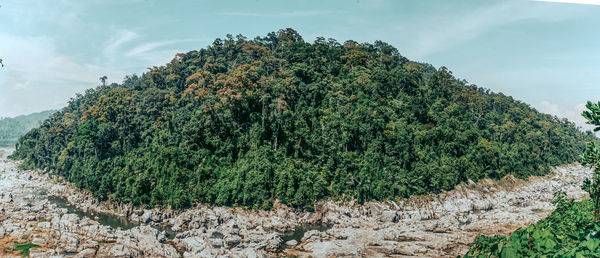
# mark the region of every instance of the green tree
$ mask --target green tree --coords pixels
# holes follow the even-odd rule
[[[102,76],[98,79],[101,81],[103,87],[106,87],[107,76]]]
[[[127,76],[122,84],[102,85],[72,99],[67,106],[21,138],[14,158],[24,159],[23,166],[48,169],[103,199],[112,199],[142,205],[182,208],[197,202],[267,208],[277,200],[292,206],[310,209],[315,201],[325,198],[367,200],[386,200],[449,190],[462,182],[487,178],[499,179],[509,174],[522,178],[548,173],[551,166],[575,162],[585,149],[585,142],[595,139],[592,134],[579,132],[573,123],[539,112],[524,103],[455,78],[450,70],[408,60],[389,44],[378,41],[373,44],[348,41],[341,44],[332,39],[317,38],[314,43],[306,42],[295,30],[285,29],[251,40],[239,35],[217,39],[208,48],[177,54],[168,64],[150,68],[145,74]]]
[[[582,188],[588,192],[594,203],[594,221],[598,221],[598,216],[600,212],[600,150],[594,142],[590,142],[587,147],[585,154],[583,156],[582,164],[588,166],[593,169],[594,172],[592,180],[586,179]],[[583,111],[582,115],[587,121],[587,123],[595,126],[594,132],[600,131],[600,103],[593,103],[589,100],[586,105],[587,110]]]

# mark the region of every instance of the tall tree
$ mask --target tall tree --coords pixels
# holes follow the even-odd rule
[[[99,79],[104,87],[106,86],[107,76],[105,75],[99,78]]]
[[[215,40],[211,47],[178,55],[166,65],[152,68],[141,76],[128,76],[121,85],[92,89],[74,99],[51,119],[21,138],[15,157],[25,159],[24,166],[49,169],[104,199],[111,198],[145,205],[170,205],[178,208],[200,202],[228,205],[235,204],[268,208],[276,199],[293,206],[310,208],[314,201],[324,198],[354,198],[360,201],[391,199],[452,189],[458,183],[485,178],[501,178],[509,174],[522,178],[548,173],[551,166],[575,162],[585,149],[585,142],[594,139],[593,135],[578,131],[573,123],[539,112],[524,103],[455,78],[449,70],[408,60],[390,45],[380,42],[374,44],[318,39],[313,43],[306,42],[295,30],[285,29],[251,41],[241,36]]]

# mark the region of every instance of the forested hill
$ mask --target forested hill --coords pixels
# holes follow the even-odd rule
[[[14,145],[17,141],[19,137],[25,134],[33,128],[40,126],[41,122],[48,118],[52,113],[57,112],[54,110],[42,111],[44,112],[35,113],[27,115],[23,115],[12,118],[0,118],[0,146],[7,145]]]
[[[594,139],[592,134],[579,132],[573,123],[542,113],[510,97],[484,89],[455,78],[449,70],[408,60],[393,47],[380,41],[370,44],[319,38],[313,43],[305,42],[296,31],[288,29],[251,40],[241,36],[217,39],[207,48],[178,55],[166,66],[154,67],[140,77],[134,75],[126,77],[122,84],[91,89],[73,99],[68,106],[20,139],[15,158],[25,159],[25,166],[49,169],[100,197],[150,205],[169,205],[178,208],[201,202],[222,205],[241,205],[268,208],[275,199],[299,207],[310,207],[313,201],[329,197],[345,199],[380,200],[447,190],[468,179],[497,178],[512,174],[520,178],[547,173],[550,166],[574,162],[584,149],[584,143]]]

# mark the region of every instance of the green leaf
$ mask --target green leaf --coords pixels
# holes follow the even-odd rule
[[[598,247],[600,244],[600,240],[598,239],[592,238],[587,240],[585,245],[587,249],[589,249],[591,251],[595,251]]]
[[[518,253],[517,249],[516,249],[511,246],[507,246],[503,248],[501,253],[501,257],[504,258],[520,257],[518,254]]]
[[[555,251],[555,249],[554,249],[556,246],[557,245],[555,241],[550,238],[546,238],[544,242],[545,249],[546,247],[545,253],[547,253]]]

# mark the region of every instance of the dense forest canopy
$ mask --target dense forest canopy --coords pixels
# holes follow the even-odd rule
[[[250,40],[242,36],[217,39],[208,48],[177,55],[169,64],[151,68],[143,76],[130,75],[119,85],[115,84],[91,89],[71,100],[69,105],[21,138],[14,158],[25,159],[24,166],[48,169],[103,199],[111,199],[149,205],[169,205],[178,209],[199,202],[221,205],[241,205],[267,208],[276,200],[298,207],[310,207],[314,200],[326,198],[369,200],[382,200],[451,189],[459,183],[488,177],[499,178],[511,174],[520,178],[547,173],[550,166],[574,162],[585,149],[585,142],[595,139],[592,133],[581,133],[572,122],[542,113],[510,97],[484,89],[455,78],[449,70],[408,60],[393,47],[381,41],[372,44],[347,41],[342,44],[332,39],[317,38],[313,43],[306,42],[295,30],[287,29]]]
[[[0,118],[0,146],[13,145],[17,143],[19,137],[25,134],[33,128],[40,126],[42,121],[48,118],[52,113],[57,112],[53,110],[45,111],[42,112],[19,116],[12,118]]]

